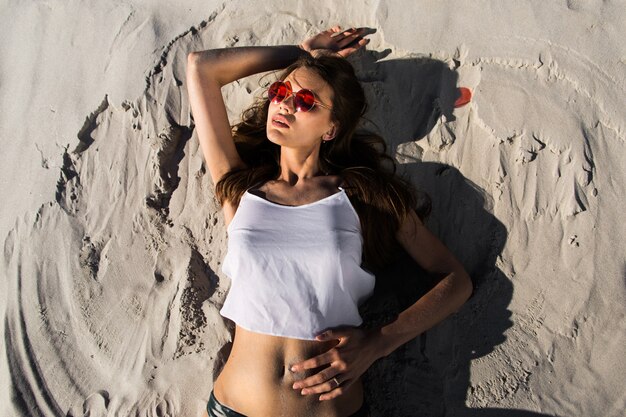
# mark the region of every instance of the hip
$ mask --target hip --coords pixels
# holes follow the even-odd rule
[[[248,417],[221,403],[215,396],[212,389],[207,406],[207,410],[204,416],[209,417]],[[359,409],[354,413],[349,415],[348,417],[370,417],[369,409],[364,402]],[[272,417],[283,415],[286,414],[273,411],[270,412]],[[292,416],[292,410],[288,416]]]

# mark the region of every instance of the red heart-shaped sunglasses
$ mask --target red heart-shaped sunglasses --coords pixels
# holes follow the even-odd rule
[[[313,109],[316,104],[327,109],[331,110],[332,108],[316,100],[313,91],[306,89],[300,89],[295,95],[293,92],[290,81],[276,81],[268,87],[268,97],[271,102],[277,104],[285,100],[291,95],[293,95],[293,99],[296,111],[307,112]]]

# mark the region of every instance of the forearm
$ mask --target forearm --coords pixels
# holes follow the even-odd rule
[[[410,307],[399,314],[395,320],[377,330],[379,357],[387,356],[399,347],[435,325],[460,308],[472,293],[472,286],[470,278],[464,270],[451,273],[441,280],[437,285]]]
[[[263,72],[285,68],[301,56],[309,53],[294,45],[282,45],[280,46],[257,46],[224,48],[193,52],[189,54],[189,64],[197,71],[201,71],[204,75],[212,77],[222,86],[244,77]]]

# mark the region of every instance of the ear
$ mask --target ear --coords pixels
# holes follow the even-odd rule
[[[338,129],[336,125],[334,123],[330,130],[326,133],[324,135],[324,139],[326,140],[330,140],[334,138],[336,134]]]

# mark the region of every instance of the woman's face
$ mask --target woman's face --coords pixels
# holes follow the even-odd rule
[[[331,110],[316,104],[309,112],[296,111],[292,94],[280,103],[270,103],[266,128],[267,137],[272,142],[278,145],[293,148],[310,149],[320,145],[324,134],[331,132],[331,138],[334,124],[331,118]],[[326,105],[332,107],[333,92],[331,87],[318,75],[313,71],[304,67],[300,67],[291,72],[283,81],[290,81],[294,94],[303,88],[313,91],[317,100]],[[275,123],[274,119],[278,116],[283,116],[289,126],[283,126]]]

